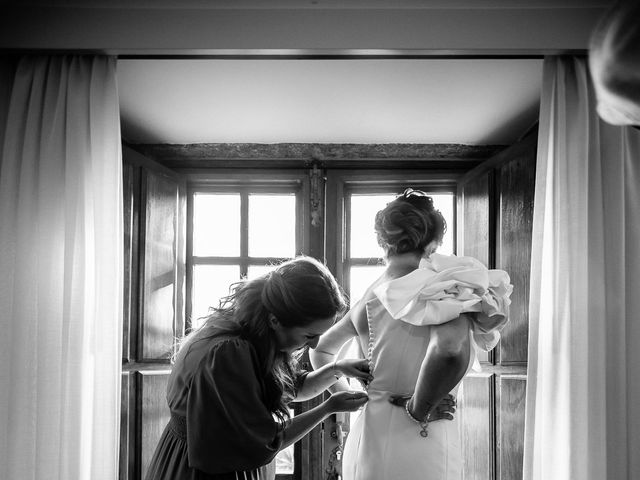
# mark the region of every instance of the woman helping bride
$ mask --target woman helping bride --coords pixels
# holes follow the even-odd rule
[[[500,330],[508,320],[509,297],[512,288],[508,274],[500,270],[489,270],[474,258],[439,255],[434,252],[442,240],[446,227],[444,217],[434,208],[432,199],[422,192],[408,189],[376,214],[375,227],[378,242],[385,252],[386,267],[383,274],[369,286],[360,302],[322,336],[317,347],[309,352],[314,369],[337,360],[340,349],[354,338],[363,357],[367,359],[373,379],[366,387],[369,401],[351,427],[345,446],[342,467],[344,480],[412,480],[417,479],[460,480],[462,466],[459,426],[452,413],[455,409],[455,398],[460,382],[476,363],[476,350],[489,351],[498,343]],[[342,380],[333,389],[350,389],[348,383]]]

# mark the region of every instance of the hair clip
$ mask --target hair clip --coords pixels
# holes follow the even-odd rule
[[[397,196],[398,197],[408,198],[415,197],[427,197],[430,196],[426,193],[420,190],[415,190],[411,188],[406,188],[403,193]]]

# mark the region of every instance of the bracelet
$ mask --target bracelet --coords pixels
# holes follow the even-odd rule
[[[331,369],[336,379],[337,380],[338,380],[342,377],[342,373],[338,372],[338,374],[336,374],[336,370],[337,366],[336,365],[338,360],[336,358],[333,363],[331,365]]]
[[[416,419],[411,413],[409,409],[409,404],[412,398],[409,398],[405,404],[405,411],[408,417],[413,421],[419,424],[421,428],[419,434],[424,438],[428,437],[428,422],[429,414],[427,414],[423,420]]]

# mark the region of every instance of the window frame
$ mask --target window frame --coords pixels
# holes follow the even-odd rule
[[[450,192],[454,194],[454,217],[451,228],[455,228],[453,239],[454,253],[460,242],[460,232],[457,226],[460,209],[460,198],[458,184],[465,172],[457,169],[452,165],[450,169],[435,168],[426,161],[424,169],[420,168],[404,169],[389,162],[389,168],[363,169],[326,169],[325,208],[324,207],[326,236],[325,247],[325,256],[327,265],[334,274],[337,280],[348,294],[351,290],[350,281],[348,273],[351,266],[347,231],[348,221],[348,206],[345,202],[346,195],[373,190],[382,193],[388,192],[396,194],[408,187],[436,192]],[[326,422],[325,429],[332,433],[324,436],[323,455],[323,465],[329,465],[329,453],[335,449],[339,440],[332,435],[337,432],[348,433],[350,429],[350,421],[348,412],[333,416]],[[373,259],[365,259],[361,264],[366,264]]]
[[[248,195],[255,193],[294,193],[296,198],[295,254],[311,255],[311,210],[309,202],[310,194],[309,170],[248,169],[219,169],[214,172],[208,171],[194,171],[184,174],[187,182],[186,235],[185,328],[187,333],[191,330],[192,320],[193,271],[194,265],[204,265],[208,264],[219,265],[240,265],[240,276],[246,276],[248,267],[284,259],[277,257],[249,257],[248,252]],[[193,201],[195,193],[233,193],[241,194],[241,240],[240,255],[236,257],[198,257],[194,264],[193,245]],[[302,472],[310,470],[310,461],[302,453],[302,442],[297,442],[294,447],[294,474],[276,474],[276,480],[302,480]],[[296,415],[309,409],[305,402],[293,404]]]
[[[310,215],[308,202],[304,201],[308,198],[309,183],[306,172],[263,170],[252,169],[251,171],[219,170],[214,173],[187,173],[187,208],[185,304],[186,312],[186,332],[191,331],[192,321],[193,265],[240,265],[240,277],[246,277],[249,265],[263,265],[271,261],[278,261],[286,259],[281,257],[250,257],[248,253],[248,195],[253,194],[284,193],[294,193],[296,198],[295,254],[308,254],[309,246],[308,224]],[[193,201],[195,193],[239,193],[241,198],[241,242],[239,255],[231,257],[221,256],[193,256]]]
[[[458,190],[458,180],[462,177],[462,173],[430,170],[416,170],[379,169],[365,171],[359,170],[327,170],[326,216],[327,220],[327,247],[326,251],[327,263],[335,274],[338,281],[346,291],[350,293],[350,281],[348,273],[351,266],[374,265],[379,263],[380,257],[350,259],[350,243],[348,235],[350,195],[354,193],[391,193],[396,194],[408,187],[436,193],[454,193],[454,220],[448,228],[454,228],[453,249],[457,251],[458,238],[457,217],[459,197]]]
[[[324,261],[344,289],[349,292],[348,275],[348,240],[345,234],[346,223],[344,195],[373,188],[391,193],[397,193],[407,187],[454,193],[456,200],[454,218],[459,210],[459,195],[457,183],[464,173],[457,169],[453,161],[450,169],[436,168],[428,162],[421,168],[407,170],[395,165],[382,169],[371,169],[370,163],[359,168],[347,169],[327,162],[319,169],[320,175],[324,180],[324,189],[312,192],[313,174],[311,164],[299,169],[285,169],[274,164],[272,168],[209,169],[198,169],[182,170],[187,182],[187,242],[185,295],[187,314],[191,313],[192,263],[193,191],[231,191],[242,186],[256,192],[272,190],[277,187],[288,188],[295,186],[301,199],[296,211],[297,219],[296,253],[306,254]],[[294,454],[295,469],[293,475],[277,475],[277,480],[323,477],[330,453],[334,448],[332,434],[337,421],[348,429],[342,418],[328,418],[323,427],[317,427],[295,445]],[[322,199],[322,221],[320,226],[311,226],[311,203],[319,194]],[[296,415],[319,404],[321,399],[293,404]],[[456,229],[454,236],[454,250],[459,243],[456,217],[451,227]],[[314,450],[319,456],[309,455]]]

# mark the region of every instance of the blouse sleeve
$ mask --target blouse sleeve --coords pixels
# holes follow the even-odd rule
[[[472,336],[476,348],[486,351],[492,350],[501,338],[499,332],[508,321],[510,300],[513,287],[510,283],[509,275],[504,270],[489,270],[477,260],[471,257],[462,257],[433,254],[431,260],[406,276],[391,281],[381,285],[374,290],[375,294],[393,318],[415,325],[436,325],[448,322],[458,317],[463,313],[470,313]]]
[[[268,464],[275,456],[282,442],[282,432],[280,426],[264,403],[263,396],[263,383],[261,379],[258,360],[254,349],[248,342],[238,339],[229,339],[221,342],[213,347],[209,354],[205,356],[192,377],[187,404],[187,437],[189,465],[210,474],[252,469]]]

